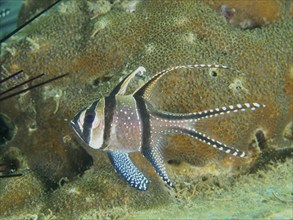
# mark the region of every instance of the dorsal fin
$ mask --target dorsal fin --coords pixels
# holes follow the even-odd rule
[[[139,67],[133,72],[125,77],[111,92],[109,96],[124,95],[128,86],[129,82],[134,78],[136,74],[140,73],[141,74],[147,70],[143,67],[141,66]]]
[[[143,96],[149,91],[150,91],[159,79],[168,73],[178,69],[185,69],[204,68],[210,68],[225,69],[232,70],[239,73],[243,73],[235,69],[231,68],[227,66],[214,64],[194,64],[192,65],[185,65],[172,67],[165,70],[163,70],[154,75],[151,79],[144,84],[135,91],[134,94],[136,96],[142,97]]]

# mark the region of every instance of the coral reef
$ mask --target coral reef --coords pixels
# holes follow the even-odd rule
[[[214,8],[216,9],[220,9],[221,14],[225,17],[227,21],[232,27],[236,27],[240,28],[245,29],[257,28],[265,25],[270,24],[284,18],[284,12],[286,11],[282,10],[282,6],[281,2],[277,0],[271,0],[267,1],[263,0],[257,1],[242,0],[244,1],[230,0],[219,0],[211,1],[207,0],[206,2]],[[286,7],[290,7],[289,2],[283,1],[283,8],[286,3]]]
[[[23,176],[19,177],[1,178],[0,181],[0,212],[2,216],[17,215],[24,212],[28,212],[37,213],[40,208],[39,203],[43,201],[44,192],[45,188],[44,185],[37,175],[27,170],[22,169]],[[12,147],[0,156],[0,161],[10,161],[13,159],[17,158],[18,166],[23,168],[27,168],[27,159],[21,152],[18,148]]]
[[[253,219],[292,219],[292,197],[291,193],[292,189],[292,160],[286,160],[284,164],[274,163],[270,165],[269,171],[260,170],[256,173],[252,175],[243,175],[231,184],[231,182],[215,180],[215,178],[208,177],[200,181],[195,185],[187,180],[185,188],[189,187],[191,191],[182,191],[178,196],[180,200],[179,204],[172,204],[162,209],[138,211],[130,214],[126,214],[121,211],[119,212],[128,219],[142,219],[146,218],[153,219],[169,219],[176,216],[176,219]],[[192,186],[198,188],[205,186],[202,191],[207,193],[192,195]],[[211,189],[208,182],[217,181]]]
[[[29,76],[44,72],[50,76],[69,72],[69,76],[31,92],[0,102],[0,114],[6,116],[16,127],[16,133],[11,140],[4,145],[0,145],[0,151],[16,147],[24,154],[31,172],[20,179],[8,179],[0,183],[4,187],[13,186],[13,191],[0,191],[1,209],[6,210],[6,215],[15,211],[14,207],[8,201],[11,196],[18,196],[19,208],[41,200],[40,207],[35,212],[53,216],[62,210],[61,216],[80,216],[95,208],[99,212],[96,216],[108,209],[125,206],[137,209],[152,208],[173,201],[173,197],[141,156],[133,155],[141,169],[145,169],[154,184],[148,192],[142,193],[130,188],[116,175],[104,153],[89,149],[78,141],[70,126],[69,121],[81,108],[86,106],[94,100],[106,95],[127,74],[141,65],[147,69],[147,78],[163,69],[183,64],[205,63],[222,64],[241,71],[207,69],[203,71],[195,70],[178,70],[168,75],[156,84],[152,90],[151,101],[156,107],[172,112],[195,112],[238,103],[257,102],[266,104],[267,108],[250,113],[242,113],[210,119],[198,128],[207,133],[214,138],[250,152],[251,157],[245,160],[228,157],[204,144],[190,138],[175,135],[168,138],[168,147],[165,155],[170,164],[167,168],[179,191],[186,187],[192,193],[192,187],[184,186],[184,178],[179,174],[183,172],[187,177],[192,179],[209,174],[214,175],[222,180],[234,174],[249,172],[254,162],[263,151],[270,152],[269,158],[292,145],[292,122],[293,102],[292,79],[292,44],[291,40],[293,26],[287,1],[274,1],[270,4],[257,3],[257,7],[228,1],[170,1],[166,0],[122,1],[72,1],[64,0],[2,44],[1,75],[7,75],[22,69]],[[227,10],[234,8],[255,22],[257,28],[246,30],[232,27],[220,11],[221,5],[227,5]],[[183,171],[189,166],[181,160],[200,167],[197,173]],[[42,195],[48,189],[56,189],[43,200]],[[204,188],[199,187],[193,194],[198,195]],[[32,192],[32,200],[26,200],[28,192]],[[268,8],[262,14],[259,9],[264,7]],[[205,186],[215,185],[213,181]],[[24,185],[17,185],[23,181]],[[29,190],[35,185],[34,190]]]
[[[36,213],[39,212],[39,203],[43,201],[44,187],[42,183],[36,176],[30,173],[20,178],[9,178],[1,181],[0,186],[1,184],[1,190],[0,197],[1,201],[0,208],[1,215],[6,216],[13,215],[17,216],[19,213],[28,212]]]
[[[71,184],[67,184],[60,188],[49,196],[47,207],[50,207],[53,213],[60,212],[62,217],[71,216],[83,216],[94,210],[101,212],[104,210],[113,209],[119,207],[126,207],[133,210],[142,210],[152,208],[156,208],[168,204],[174,200],[170,196],[169,190],[164,185],[159,178],[153,180],[153,185],[147,193],[128,187],[127,183],[117,177],[111,165],[104,158],[104,163],[96,166],[96,167],[85,172],[84,176]],[[147,168],[139,167],[143,170]]]

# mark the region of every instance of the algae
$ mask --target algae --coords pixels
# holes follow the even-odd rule
[[[190,199],[190,197],[179,201],[175,204],[168,205],[161,209],[153,209],[145,211],[131,213],[124,219],[212,219],[292,219],[293,215],[292,208],[293,204],[292,197],[293,182],[292,165],[292,158],[284,163],[272,163],[267,170],[260,170],[254,174],[240,176],[232,185],[227,185],[224,191],[222,188],[218,188],[208,195],[194,197]]]

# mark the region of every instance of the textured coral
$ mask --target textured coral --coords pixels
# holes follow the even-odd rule
[[[82,178],[71,184],[67,184],[50,195],[48,205],[54,213],[57,212],[62,212],[61,216],[75,216],[84,215],[90,211],[97,209],[99,213],[103,210],[112,209],[116,207],[126,207],[138,210],[157,207],[170,203],[172,199],[169,195],[167,188],[164,185],[159,178],[153,180],[148,193],[141,191],[137,191],[136,189],[129,187],[125,181],[117,177],[110,163],[106,161],[105,155],[97,158],[102,162],[93,169],[86,171]],[[145,172],[149,168],[140,165],[139,168]],[[148,172],[154,175],[153,171]]]
[[[48,204],[57,212],[58,206],[55,201],[61,204],[64,212],[87,210],[93,206],[110,207],[126,204],[131,206],[148,207],[150,203],[158,204],[167,198],[165,189],[150,167],[146,167],[152,180],[158,188],[152,189],[143,196],[138,192],[129,188],[111,168],[109,162],[101,152],[89,150],[86,146],[82,147],[70,126],[69,121],[80,109],[96,99],[106,95],[117,84],[120,79],[139,66],[144,66],[147,70],[147,77],[165,68],[178,65],[198,63],[222,64],[241,70],[242,74],[229,70],[216,70],[216,75],[210,74],[211,70],[185,70],[175,71],[160,81],[153,89],[152,103],[158,108],[173,112],[195,112],[228,105],[247,102],[257,102],[266,104],[267,108],[252,112],[232,114],[227,117],[219,117],[198,125],[198,129],[206,132],[214,138],[245,150],[250,150],[254,157],[258,144],[254,144],[256,131],[262,130],[269,148],[279,149],[293,143],[283,137],[284,130],[292,120],[293,103],[292,80],[292,22],[288,17],[285,0],[278,3],[278,14],[273,9],[267,16],[270,22],[279,20],[271,24],[250,30],[235,29],[230,26],[219,12],[219,6],[228,3],[217,1],[216,8],[212,8],[207,4],[200,1],[159,1],[151,0],[135,4],[135,1],[126,1],[121,5],[116,2],[110,5],[106,1],[103,10],[94,7],[101,6],[93,1],[64,1],[33,22],[2,45],[1,63],[3,76],[21,69],[29,76],[44,72],[51,77],[68,71],[70,76],[36,90],[0,103],[0,112],[12,119],[18,130],[15,138],[7,144],[5,148],[18,147],[26,155],[30,168],[38,175],[48,188],[57,186],[60,179],[67,177],[71,182],[92,164],[92,160],[87,151],[93,156],[93,168],[95,172],[88,172],[80,179],[63,187],[48,197]],[[166,159],[175,161],[186,161],[194,165],[204,165],[212,161],[220,165],[218,170],[212,166],[211,170],[217,175],[235,170],[242,164],[251,164],[251,158],[243,160],[226,156],[191,138],[179,136],[168,137],[169,144],[166,153]],[[172,166],[167,166],[172,178],[177,174]],[[138,164],[145,164],[145,159],[135,155]],[[104,198],[107,202],[96,205],[98,197]],[[72,192],[75,199],[71,201],[68,191]],[[251,14],[258,14],[259,5]],[[141,196],[137,201],[134,197],[137,193]],[[82,191],[82,198],[75,195]],[[88,197],[90,202],[83,203]],[[115,204],[111,205],[111,200],[115,200]]]
[[[5,180],[1,181],[1,187],[0,200],[1,198],[0,210],[1,214],[5,215],[14,214],[21,212],[25,211],[38,212],[39,207],[38,206],[39,202],[41,201],[44,188],[42,184],[37,177],[31,174],[25,176],[20,178],[12,178]]]
[[[20,177],[2,178],[0,180],[0,214],[4,216],[13,214],[17,216],[20,213],[24,212],[24,210],[27,212],[37,213],[40,208],[39,204],[43,198],[45,188],[43,184],[39,179],[34,173],[24,169],[21,169],[17,171],[26,175]],[[21,153],[19,149],[11,147],[10,149],[3,154],[0,155],[0,160],[1,162],[10,160],[16,157],[18,161],[18,165],[25,169],[27,166],[27,160],[25,156]]]
[[[281,9],[283,8],[285,3],[287,8],[290,3],[288,2],[283,2],[283,6],[280,1],[276,0],[261,0],[255,1],[245,0],[241,1],[233,0],[219,0],[211,1],[207,0],[206,2],[210,5],[215,9],[220,9],[221,7],[221,12],[230,24],[234,27],[239,27],[244,29],[249,28],[254,28],[269,24],[277,21],[284,18],[284,13],[285,11]]]

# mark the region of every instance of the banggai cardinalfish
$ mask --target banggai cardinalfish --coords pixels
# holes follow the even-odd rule
[[[171,134],[177,134],[188,135],[217,149],[231,155],[241,157],[245,157],[246,153],[211,138],[195,129],[197,121],[216,116],[229,113],[248,110],[255,110],[256,108],[265,107],[265,105],[257,103],[249,103],[239,104],[197,112],[184,114],[167,112],[156,109],[144,96],[160,78],[176,69],[210,68],[223,69],[231,69],[227,66],[204,64],[199,65],[176,66],[162,71],[154,75],[151,79],[141,86],[132,95],[125,95],[126,90],[130,81],[138,74],[142,74],[146,71],[144,67],[140,67],[121,81],[108,96],[95,101],[88,107],[80,111],[74,118],[71,123],[75,131],[78,135],[89,147],[106,151],[115,169],[129,184],[137,189],[145,191],[148,187],[149,181],[130,159],[129,153],[136,152],[140,152],[150,163],[156,172],[169,186],[173,187],[165,168],[163,155],[164,147],[164,136]]]

